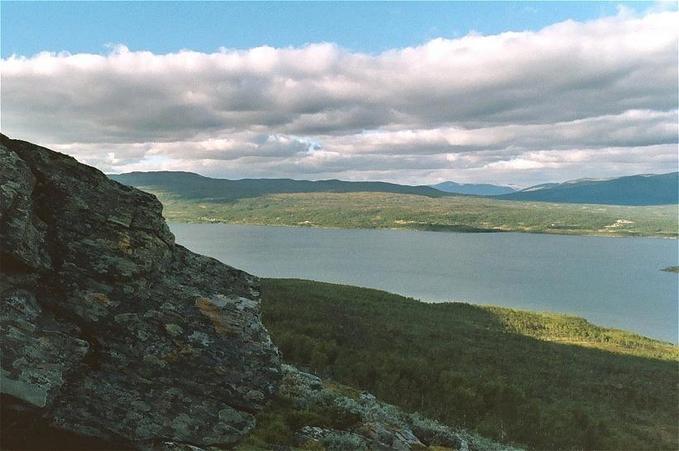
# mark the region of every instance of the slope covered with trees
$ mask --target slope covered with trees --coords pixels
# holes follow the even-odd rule
[[[354,387],[371,391],[386,401],[433,417],[446,423],[470,428],[489,437],[545,449],[677,449],[678,394],[676,380],[679,361],[679,349],[675,346],[621,331],[600,328],[578,318],[456,303],[428,304],[381,291],[308,281],[267,279],[263,286],[263,320],[286,359],[295,364]]]

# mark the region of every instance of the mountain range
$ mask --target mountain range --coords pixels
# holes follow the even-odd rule
[[[679,171],[663,174],[635,175],[609,179],[584,179],[569,181],[562,183],[551,183],[535,186],[519,191],[499,196],[496,198],[510,200],[537,201],[564,203],[577,203],[623,205],[656,205],[675,204],[679,203]]]
[[[581,179],[558,183],[547,183],[516,191],[511,187],[488,184],[461,184],[450,181],[430,186],[422,185],[413,186],[382,182],[364,181],[321,180],[317,181],[285,179],[243,179],[235,180],[212,178],[189,172],[167,171],[137,172],[109,175],[114,180],[130,186],[150,188],[155,192],[163,192],[187,199],[198,199],[227,202],[244,198],[253,198],[269,194],[286,193],[340,193],[373,192],[420,195],[430,197],[441,197],[455,195],[471,195],[489,197],[502,200],[539,201],[545,202],[623,205],[663,205],[679,203],[679,173],[637,175],[606,179]]]
[[[156,172],[134,172],[108,176],[112,179],[129,186],[153,188],[153,190],[174,194],[186,199],[199,199],[217,201],[231,201],[236,199],[257,197],[269,194],[286,193],[305,193],[328,192],[340,193],[361,192],[379,192],[421,195],[431,197],[441,197],[449,194],[428,186],[412,186],[381,182],[353,182],[337,180],[326,180],[316,181],[285,179],[243,179],[235,180],[211,178],[188,172],[164,171]]]

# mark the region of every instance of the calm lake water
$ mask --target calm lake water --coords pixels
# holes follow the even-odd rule
[[[614,238],[507,233],[485,234],[383,230],[344,230],[216,224],[170,224],[178,242],[196,252],[214,257],[228,264],[262,277],[293,277],[376,288],[433,302],[454,301],[505,306],[540,311],[562,312],[584,317],[597,324],[630,330],[649,336],[677,343],[679,278],[678,274],[659,271],[664,267],[678,265],[678,242],[673,240],[642,238]]]

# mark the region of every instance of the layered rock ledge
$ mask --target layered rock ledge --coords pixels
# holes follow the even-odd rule
[[[3,447],[39,446],[54,433],[75,447],[162,448],[168,443],[198,446],[226,446],[238,442],[253,428],[255,415],[274,394],[282,374],[279,355],[260,319],[258,282],[255,277],[177,245],[162,216],[162,206],[154,196],[114,182],[99,171],[62,154],[1,135],[0,142],[0,336],[2,340],[1,374]]]

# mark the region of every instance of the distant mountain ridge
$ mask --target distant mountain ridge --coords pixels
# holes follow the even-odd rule
[[[160,171],[156,172],[133,172],[108,176],[112,179],[126,185],[137,187],[146,187],[180,196],[187,199],[207,199],[215,201],[230,201],[242,198],[258,197],[263,195],[281,193],[303,193],[326,192],[346,193],[355,192],[379,192],[421,195],[431,197],[439,197],[451,195],[428,186],[412,186],[381,182],[355,182],[336,180],[324,180],[316,181],[285,179],[242,179],[236,180],[212,178],[189,172],[169,171]]]
[[[447,181],[430,186],[438,190],[449,193],[472,195],[478,195],[487,196],[507,194],[515,192],[516,190],[508,186],[504,186],[491,184],[464,184],[451,181]]]
[[[510,187],[488,184],[461,184],[454,182],[445,182],[435,185],[402,185],[393,183],[370,181],[321,180],[317,181],[286,179],[241,179],[235,180],[206,177],[195,173],[179,171],[156,171],[152,172],[136,172],[108,175],[112,179],[129,186],[146,188],[154,192],[163,192],[186,199],[199,199],[220,202],[228,202],[244,198],[253,198],[271,194],[312,193],[346,193],[371,192],[421,195],[434,198],[450,196],[480,196],[503,200],[642,206],[679,204],[679,172],[627,176],[609,179],[580,179],[557,183],[546,183],[515,191]]]
[[[530,187],[520,191],[495,197],[499,199],[529,201],[540,201],[562,203],[579,203],[638,206],[675,204],[679,203],[679,171],[670,173],[627,176],[609,179],[584,179],[569,181],[561,183],[549,183]]]

